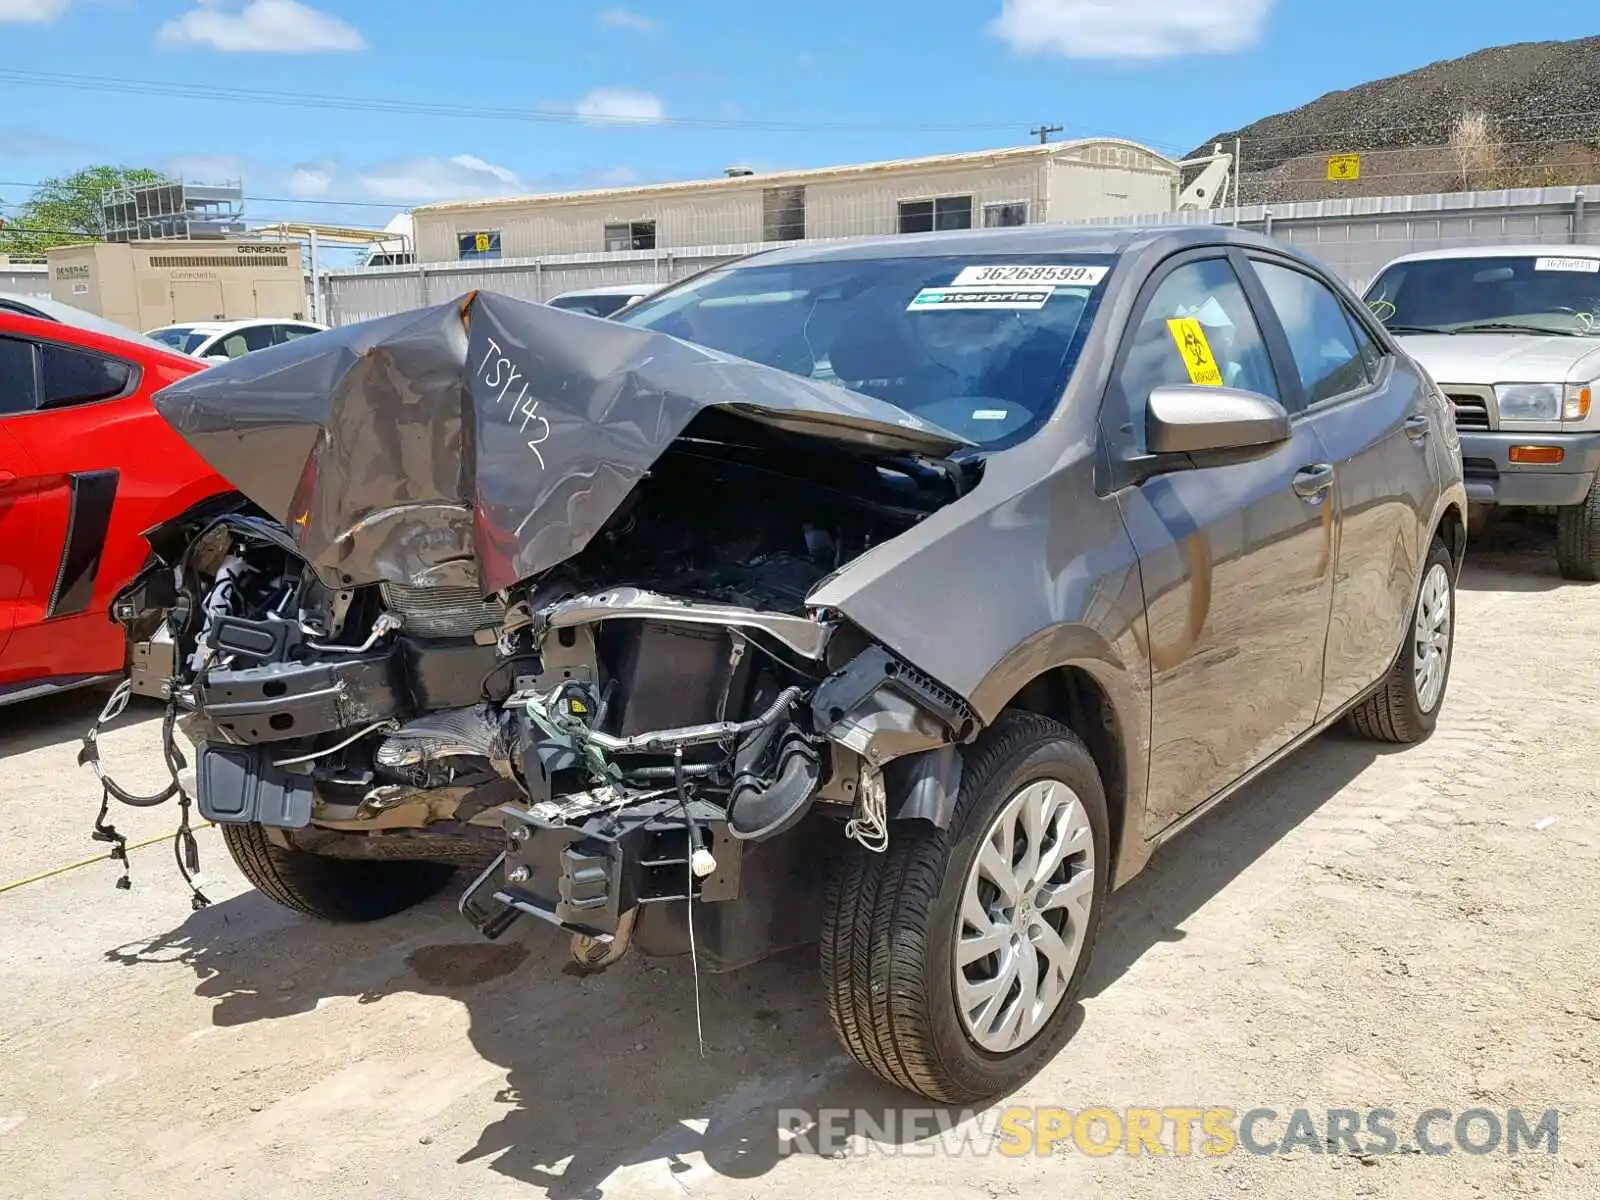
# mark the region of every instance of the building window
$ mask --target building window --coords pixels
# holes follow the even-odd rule
[[[604,229],[605,251],[650,250],[656,249],[656,221],[651,220],[609,224]]]
[[[806,223],[806,190],[804,186],[765,188],[763,194],[763,241],[788,241],[804,239]]]
[[[464,261],[468,260],[501,259],[501,235],[499,231],[477,231],[458,235],[458,249],[459,259]]]
[[[898,225],[900,233],[917,233],[941,230],[968,229],[972,227],[972,196],[939,197],[930,200],[902,201],[898,205],[899,218]]]
[[[1010,227],[1022,226],[1028,224],[1028,201],[1010,201],[986,203],[983,208],[983,224],[985,228]]]

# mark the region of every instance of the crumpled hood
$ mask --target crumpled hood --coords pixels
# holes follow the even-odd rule
[[[1497,332],[1448,335],[1408,335],[1398,337],[1402,347],[1422,364],[1438,384],[1493,385],[1507,383],[1586,383],[1600,376],[1600,338]]]
[[[856,453],[945,455],[969,442],[886,402],[657,334],[485,291],[446,304],[328,331],[214,366],[156,394],[155,408],[220,474],[292,532],[305,559],[346,582],[474,585],[491,592],[552,567],[580,551],[696,415],[711,407],[731,411],[760,424],[845,445]]]

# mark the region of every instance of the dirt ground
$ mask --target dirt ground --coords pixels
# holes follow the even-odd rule
[[[631,958],[598,978],[565,975],[563,940],[527,921],[501,944],[481,943],[454,913],[454,895],[373,927],[330,928],[299,919],[246,890],[212,829],[200,834],[210,908],[193,914],[164,843],[134,852],[132,892],[114,890],[115,869],[103,862],[0,894],[0,1195],[7,1197],[340,1197],[807,1197],[824,1188],[865,1200],[920,1186],[941,1197],[1600,1197],[1600,785],[1594,764],[1600,737],[1600,590],[1560,582],[1536,532],[1513,526],[1475,544],[1459,601],[1457,655],[1441,727],[1427,744],[1399,753],[1325,736],[1187,832],[1112,901],[1072,1043],[1009,1103],[1069,1108],[1147,1106],[1394,1109],[1405,1124],[1425,1108],[1560,1111],[1558,1152],[1357,1156],[1347,1152],[1093,1157],[1061,1144],[1052,1155],[931,1155],[937,1141],[870,1140],[821,1154],[779,1140],[781,1109],[903,1108],[908,1101],[846,1063],[827,1030],[811,957],[803,953],[703,984],[706,1054],[697,1050],[688,965]],[[87,836],[98,794],[74,755],[93,704],[80,698],[0,714],[0,885],[97,853]],[[135,782],[152,783],[158,723],[146,708],[105,738],[107,760]],[[112,814],[132,841],[171,831],[173,810]]]

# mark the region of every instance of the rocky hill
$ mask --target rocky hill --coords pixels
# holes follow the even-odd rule
[[[1561,42],[1525,43],[1491,48],[1324,96],[1306,105],[1209,138],[1195,153],[1208,153],[1213,143],[1241,140],[1241,198],[1246,204],[1327,197],[1442,192],[1485,188],[1600,183],[1600,36]],[[1360,154],[1360,180],[1328,181],[1328,155]]]

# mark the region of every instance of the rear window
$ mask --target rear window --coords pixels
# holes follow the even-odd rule
[[[45,343],[40,346],[41,356],[42,408],[61,408],[113,398],[128,390],[134,375],[133,367],[120,360],[66,346]]]
[[[1025,439],[1052,415],[1079,356],[1114,258],[1103,255],[1012,255],[826,261],[718,269],[644,300],[616,318],[623,324],[652,329],[805,377],[828,381],[885,400],[985,447],[996,448]]]
[[[148,336],[184,354],[193,354],[206,340],[207,334],[197,333],[185,326],[154,331]]]
[[[608,317],[617,312],[635,298],[631,295],[603,294],[601,295],[575,295],[555,298],[549,301],[550,306],[566,310],[579,312],[598,317]]]

